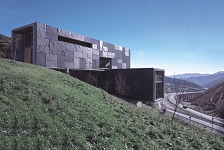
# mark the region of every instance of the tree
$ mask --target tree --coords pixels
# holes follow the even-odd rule
[[[2,52],[0,52],[0,58],[5,58],[6,56],[6,54]]]
[[[89,71],[86,82],[97,87],[98,87],[98,81],[99,83],[98,79],[98,75],[100,74],[100,71],[96,70],[91,70],[93,71]]]
[[[129,90],[129,86],[127,85],[125,76],[123,74],[119,73],[119,74],[115,76],[115,87],[116,93],[117,93],[119,97],[123,97],[123,96],[128,94]]]
[[[111,80],[109,78],[108,81],[105,82],[105,87],[104,85],[105,91],[108,91],[111,83]]]
[[[15,45],[15,49],[13,50],[15,50],[14,55],[14,60],[16,60],[16,55],[17,53],[16,52],[20,45],[20,41],[22,40],[23,36],[24,35],[16,33],[14,34],[13,35],[13,40]]]

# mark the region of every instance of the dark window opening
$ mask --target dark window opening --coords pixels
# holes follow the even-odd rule
[[[24,62],[26,63],[30,63],[34,62],[32,60],[32,52],[33,38],[33,32],[26,32],[28,33],[24,33]]]
[[[163,82],[163,76],[162,72],[156,72],[156,82]]]
[[[163,95],[164,91],[163,83],[164,81],[164,75],[162,71],[156,71],[156,99],[163,98],[164,98],[164,93]]]
[[[163,84],[161,81],[160,83],[156,83],[156,99],[163,98]]]
[[[24,34],[25,42],[25,47],[31,47],[32,45],[32,39],[33,33],[31,32],[26,33]]]
[[[106,58],[100,57],[100,68],[106,68],[111,69],[111,58]]]
[[[88,43],[88,42],[81,41],[74,39],[69,38],[61,36],[58,36],[58,40],[64,42],[70,43],[78,45],[87,47],[92,48],[92,43]]]

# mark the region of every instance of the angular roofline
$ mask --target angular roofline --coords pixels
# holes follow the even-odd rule
[[[46,24],[39,22],[35,22],[25,25],[22,26],[14,29],[12,29],[12,33],[13,32],[24,29],[25,28],[27,28],[38,24],[38,23],[49,26],[55,28],[63,30],[74,33],[78,35],[84,36],[88,38],[97,39],[95,40],[103,41],[103,42],[112,44],[114,44],[100,39],[93,38],[88,36],[86,36],[82,34],[77,33],[72,31],[69,31],[69,30],[56,27]],[[123,47],[129,50],[129,51],[132,49],[122,46],[120,47]],[[113,45],[119,46],[121,45],[119,45],[115,44]]]
[[[36,22],[29,24],[16,28],[12,30],[12,32],[15,31],[23,29],[29,27],[33,26],[38,23]]]

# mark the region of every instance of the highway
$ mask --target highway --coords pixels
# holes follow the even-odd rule
[[[224,123],[221,119],[220,119],[204,114],[189,108],[184,109],[182,104],[178,104],[177,107],[178,105],[177,113],[176,111],[175,115],[178,115],[187,119],[190,121],[193,121],[199,123],[203,125],[214,129],[223,133],[224,133],[224,127],[223,129]],[[172,93],[168,95],[165,95],[165,98],[161,101],[157,102],[160,108],[164,108],[165,107],[167,111],[171,112],[169,113],[174,113],[174,111],[176,103],[175,97],[175,93]]]

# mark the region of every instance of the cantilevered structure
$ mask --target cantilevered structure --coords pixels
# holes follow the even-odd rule
[[[37,22],[31,24],[20,27],[12,30],[12,37],[16,34],[21,34],[23,38],[19,42],[19,47],[15,50],[15,40],[13,37],[11,56],[13,60],[15,52],[16,51],[16,60],[23,62],[30,63],[46,67],[53,68],[58,68],[81,69],[97,69],[102,68],[117,69],[121,69],[130,68],[130,50],[127,48],[108,43],[100,40],[95,39],[81,35],[68,31]]]

